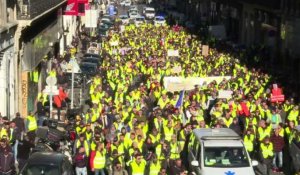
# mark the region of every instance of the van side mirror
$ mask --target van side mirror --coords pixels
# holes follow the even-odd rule
[[[197,160],[193,160],[192,162],[191,160],[191,165],[195,167],[198,167],[199,166],[199,162]]]
[[[259,161],[253,160],[252,161],[252,166],[258,166],[259,163],[257,162]]]

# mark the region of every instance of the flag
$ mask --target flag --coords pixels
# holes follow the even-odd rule
[[[67,6],[66,6],[65,15],[76,16],[78,15],[78,1],[76,0],[68,0]]]
[[[175,106],[176,108],[180,108],[183,104],[184,95],[185,91],[183,89],[180,93],[180,94]]]

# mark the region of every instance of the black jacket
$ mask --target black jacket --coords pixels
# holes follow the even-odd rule
[[[18,147],[18,151],[17,158],[20,159],[27,160],[29,158],[30,154],[32,148],[34,148],[34,144],[33,144],[30,142],[26,140],[22,140],[24,141],[20,141]]]
[[[15,162],[14,157],[12,153],[7,153],[9,154],[5,156],[2,152],[0,155],[0,172],[6,173],[7,172],[11,172],[9,171],[15,172],[15,165],[14,167]]]

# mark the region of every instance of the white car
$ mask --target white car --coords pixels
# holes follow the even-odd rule
[[[138,13],[138,11],[136,10],[130,10],[129,13],[129,17],[130,19],[134,19],[139,16]]]
[[[133,5],[134,6],[130,6],[129,9],[130,10],[137,10],[138,12],[138,10],[137,6]]]
[[[120,15],[119,17],[121,20],[123,25],[124,24],[129,24],[129,19],[128,15]]]
[[[134,21],[134,23],[136,26],[140,26],[141,24],[145,23],[145,17],[141,16],[137,16]]]
[[[143,13],[145,17],[145,18],[149,19],[153,19],[155,16],[155,9],[150,7],[146,7],[143,9]]]
[[[228,128],[224,128],[208,129],[200,128],[202,129],[194,129],[190,138],[194,138],[188,142],[188,151],[187,155],[189,164],[189,171],[196,175],[255,175],[253,167],[258,165],[257,161],[251,159],[245,147],[245,144],[239,135],[232,130]]]
[[[121,6],[125,6],[126,2],[125,0],[122,0],[120,3]]]
[[[124,6],[128,7],[131,6],[131,0],[125,0]]]
[[[164,17],[160,16],[156,16],[154,19],[154,25],[157,26],[165,26],[166,25],[166,21]]]

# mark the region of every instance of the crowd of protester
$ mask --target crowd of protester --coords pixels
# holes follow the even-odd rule
[[[189,141],[192,130],[196,128],[230,128],[242,137],[246,148],[252,159],[259,159],[264,166],[267,174],[271,171],[282,172],[284,151],[292,141],[300,142],[300,136],[294,132],[300,119],[298,104],[291,98],[287,97],[283,103],[270,102],[273,78],[257,69],[249,69],[239,62],[239,58],[230,54],[220,53],[211,47],[208,56],[202,56],[201,42],[190,35],[181,27],[161,26],[157,27],[151,24],[144,24],[138,27],[131,25],[125,26],[125,31],[111,32],[107,39],[101,43],[101,54],[103,61],[98,74],[92,78],[92,82],[89,88],[90,100],[90,108],[82,115],[78,114],[75,127],[76,135],[73,152],[73,162],[77,175],[93,174],[132,175],[153,175],[162,174],[179,175],[188,174],[188,163],[186,159],[187,148],[185,143]],[[37,114],[31,113],[23,119],[18,113],[13,121],[7,121],[3,118],[0,127],[0,172],[6,174],[14,174],[16,164],[21,170],[29,156],[30,149],[34,147],[36,130],[45,118],[39,117],[40,123],[36,117],[45,115],[43,107],[47,99],[41,94],[38,98]],[[177,106],[180,92],[170,92],[162,85],[165,76],[191,77],[231,76],[229,80],[215,81],[201,86],[197,86],[192,90],[184,92],[183,105]],[[218,90],[233,90],[232,98],[218,98]],[[179,51],[180,56],[169,57],[167,53],[170,49]],[[63,101],[56,103],[61,107],[67,96],[61,88]],[[61,71],[53,69],[50,76],[59,76]],[[175,66],[181,66],[181,72],[172,72]],[[56,100],[61,99],[59,95]]]

